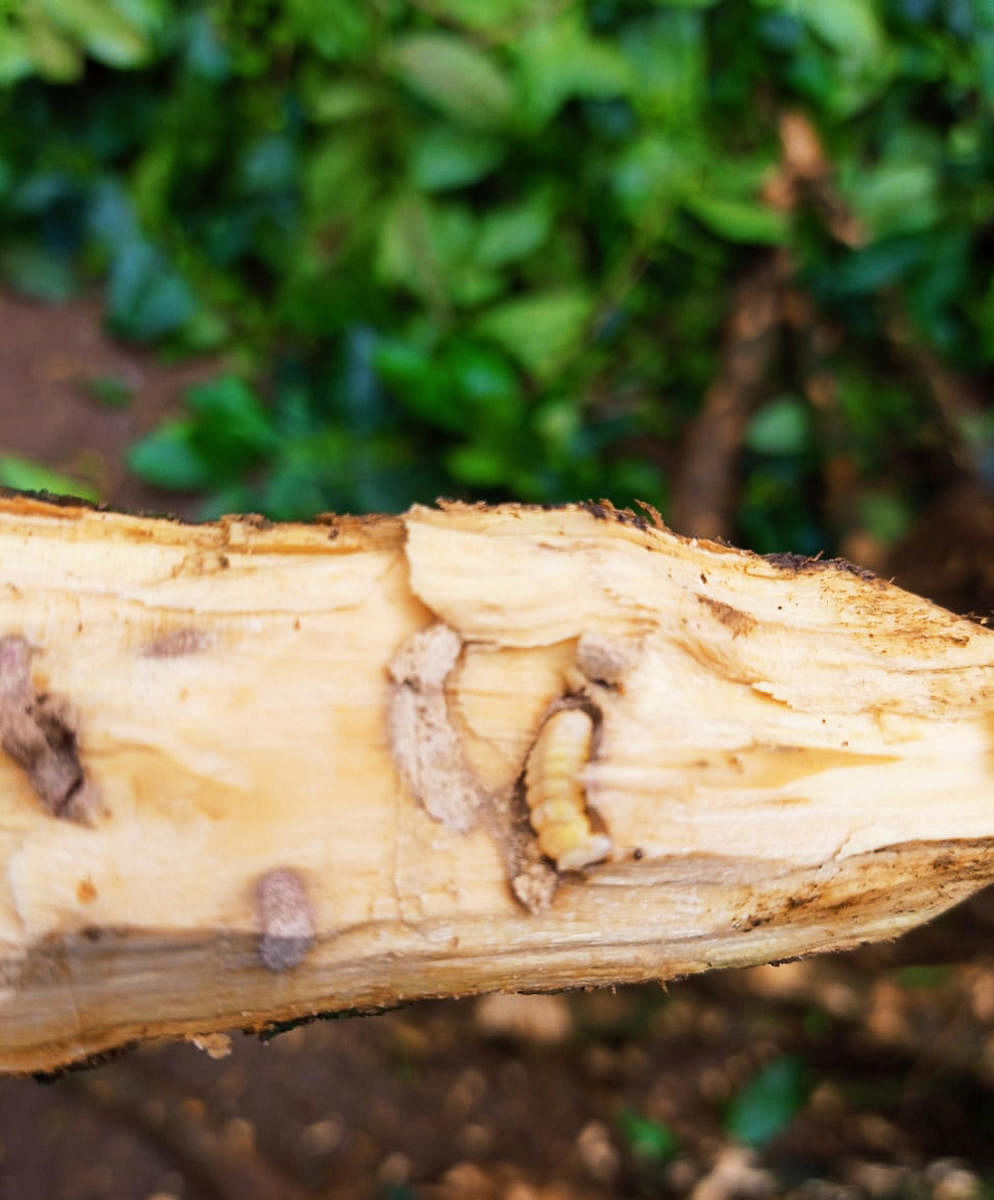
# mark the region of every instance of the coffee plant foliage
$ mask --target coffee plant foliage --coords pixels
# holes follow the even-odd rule
[[[0,3],[0,269],[7,286],[50,304],[99,286],[110,331],[165,355],[214,354],[218,376],[188,394],[182,411],[132,448],[131,468],[156,486],[203,493],[205,513],[253,509],[284,519],[326,510],[394,510],[440,495],[547,502],[604,496],[624,505],[639,497],[666,510],[682,437],[720,368],[727,320],[737,283],[771,255],[782,254],[799,310],[832,336],[793,339],[749,420],[742,449],[738,536],[761,550],[831,548],[843,530],[823,499],[825,474],[845,464],[864,525],[885,541],[900,536],[923,500],[922,465],[951,434],[924,381],[900,353],[894,330],[950,369],[982,377],[994,358],[994,0],[417,0],[35,0]],[[847,239],[813,191],[783,201],[781,121],[801,112],[819,137],[833,197],[861,236]],[[831,389],[820,405],[799,347],[811,345]],[[984,460],[994,427],[984,418],[959,432]]]

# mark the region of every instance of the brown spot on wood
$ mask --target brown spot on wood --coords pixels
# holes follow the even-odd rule
[[[757,623],[754,618],[726,603],[698,593],[697,598],[700,603],[710,611],[717,620],[731,630],[733,638],[750,632],[755,628]]]
[[[161,658],[177,657],[196,653],[206,648],[210,643],[211,637],[202,631],[191,627],[181,627],[165,633],[146,643],[141,650],[142,657]]]
[[[796,572],[810,565],[814,560],[807,556],[791,552],[778,552],[769,554],[763,556],[766,562],[785,571]]]
[[[313,944],[315,924],[306,888],[300,873],[290,867],[272,869],[260,877],[255,884],[255,904],[260,927],[259,955],[264,967],[275,972],[286,971],[298,965],[306,956]]]
[[[883,582],[877,574],[868,568],[860,566],[840,557],[829,559],[822,558],[820,554],[813,556],[806,556],[789,552],[780,552],[761,556],[770,564],[792,574],[831,571],[843,574],[849,574],[868,582]]]
[[[256,513],[246,513],[244,514],[231,514],[231,520],[235,521],[261,531],[269,530],[273,525],[273,521],[262,514]],[[222,523],[224,522],[226,518],[222,518]]]
[[[213,574],[230,567],[230,561],[225,554],[211,550],[204,550],[187,553],[181,562],[172,572],[172,578],[186,577],[199,578]]]
[[[92,902],[97,898],[98,892],[91,880],[87,878],[80,881],[77,886],[77,898],[80,903],[88,904]]]
[[[619,524],[633,527],[645,533],[652,527],[659,529],[667,529],[660,515],[652,506],[642,502],[637,502],[649,515],[649,519],[626,508],[617,509],[610,500],[603,499],[598,502],[583,502],[578,507],[597,520],[612,520]],[[551,505],[538,506],[546,510],[552,510],[557,506]]]
[[[608,509],[604,503],[590,502],[581,503],[580,507],[596,520],[607,520],[610,514]]]
[[[36,692],[31,681],[30,664],[33,649],[21,634],[0,638],[0,746],[26,773],[39,799],[54,816],[90,824],[100,808],[96,790],[86,779],[79,757],[77,742],[77,718],[70,704],[61,697]]]

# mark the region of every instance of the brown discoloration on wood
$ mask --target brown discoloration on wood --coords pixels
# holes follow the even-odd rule
[[[26,773],[37,796],[53,816],[83,823],[92,823],[97,811],[96,794],[87,781],[79,759],[76,716],[66,699],[34,690],[30,674],[32,647],[21,634],[0,638],[0,746]]]
[[[756,628],[756,621],[747,614],[726,603],[709,596],[698,593],[697,599],[720,623],[729,629],[734,637],[749,633]]]
[[[255,887],[255,900],[261,932],[259,943],[259,956],[263,965],[270,971],[283,972],[299,965],[313,946],[315,931],[314,919],[305,884],[300,874],[291,868],[281,867],[267,872],[257,880]]]
[[[142,656],[150,658],[171,658],[197,653],[209,647],[212,640],[211,636],[202,630],[190,627],[181,627],[162,634],[142,646],[141,651]]]
[[[834,572],[853,575],[865,582],[883,582],[876,573],[869,569],[855,564],[844,558],[839,557],[826,559],[819,555],[807,556],[789,552],[778,552],[762,556],[764,560],[774,566],[791,573],[818,572]]]

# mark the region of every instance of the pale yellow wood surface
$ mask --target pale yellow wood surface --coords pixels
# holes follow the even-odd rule
[[[14,499],[0,501],[0,636],[31,643],[31,687],[73,705],[80,763],[96,799],[90,821],[61,818],[42,802],[22,761],[0,752],[0,1070],[46,1070],[140,1037],[194,1033],[433,996],[665,978],[714,966],[762,962],[892,935],[945,909],[994,877],[994,634],[886,584],[829,564],[779,565],[710,543],[697,544],[609,510],[449,509],[309,526],[270,526],[239,518],[197,527]],[[578,788],[611,854],[582,872],[558,873],[537,851],[519,781],[549,706],[583,703],[597,716],[597,741]],[[440,623],[450,630],[457,663],[437,689],[411,682],[396,663],[413,636]],[[448,723],[449,759],[428,762],[429,795],[414,796],[406,729],[427,730],[429,707]],[[294,885],[273,902],[263,882],[275,872]],[[463,790],[449,786],[454,752]]]

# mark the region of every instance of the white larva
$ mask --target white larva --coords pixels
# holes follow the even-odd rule
[[[581,778],[583,770],[592,755],[595,722],[584,708],[574,707],[556,710],[545,721],[528,758],[525,771],[525,795],[540,851],[555,862],[560,871],[577,870],[603,860],[611,851],[611,841],[606,835],[594,832],[587,809],[585,793]]]

